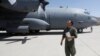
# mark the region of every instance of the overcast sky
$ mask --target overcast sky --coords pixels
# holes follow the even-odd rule
[[[68,6],[70,8],[78,8],[87,9],[90,13],[91,15],[100,17],[100,0],[48,0],[50,4],[46,7],[57,7],[61,6],[66,7]]]

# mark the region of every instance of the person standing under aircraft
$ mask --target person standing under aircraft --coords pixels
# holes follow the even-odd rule
[[[93,31],[93,27],[91,27],[91,33]]]
[[[66,56],[71,56],[69,55],[74,56],[75,56],[76,52],[74,39],[77,38],[77,34],[76,30],[73,26],[73,21],[69,20],[67,22],[67,26],[64,31],[63,34],[61,41],[60,45],[61,44],[62,46],[64,38],[65,40],[65,52]]]

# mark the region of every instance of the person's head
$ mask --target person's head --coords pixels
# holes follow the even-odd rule
[[[72,20],[68,20],[66,24],[68,28],[72,27],[73,25],[73,21]]]

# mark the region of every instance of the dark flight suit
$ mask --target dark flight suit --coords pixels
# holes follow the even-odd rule
[[[63,38],[65,38],[65,52],[66,56],[71,56],[69,55],[74,56],[75,56],[76,52],[74,40],[74,38],[70,41],[68,41],[66,34],[66,32],[70,32],[71,37],[72,36],[76,36],[74,37],[77,38],[77,33],[75,28],[73,27],[69,28],[66,28],[63,33]]]

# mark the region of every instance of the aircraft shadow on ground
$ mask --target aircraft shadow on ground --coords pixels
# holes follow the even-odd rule
[[[42,32],[38,33],[34,33],[24,34],[11,34],[13,35],[5,33],[0,33],[0,41],[11,41],[5,44],[9,44],[21,41],[22,44],[25,44],[27,40],[31,40],[33,38],[39,38],[37,37],[28,38],[24,36],[33,36],[31,35],[35,36],[48,35],[62,35],[64,33],[62,32]],[[16,38],[12,39],[7,39],[5,38],[9,38],[13,36],[23,36],[25,37],[22,39],[17,39],[19,38],[15,39]],[[92,33],[90,31],[86,31],[88,32],[79,33],[77,34],[81,34]]]
[[[16,43],[15,42],[21,42],[22,44],[25,44],[27,40],[30,40],[34,38],[34,39],[39,37],[32,37],[32,38],[27,38],[27,36],[41,36],[41,35],[61,35],[62,34],[62,32],[40,32],[40,33],[29,33],[29,34],[7,34],[7,33],[0,33],[0,43],[1,41],[10,41],[7,43],[6,44]],[[12,38],[9,38],[14,36],[21,36],[24,37],[23,39],[21,38],[18,39],[18,38],[16,39],[14,38],[13,40]],[[26,36],[26,37],[25,37]]]
[[[25,44],[27,40],[31,40],[26,38],[28,37],[24,37],[24,39],[5,39],[5,38],[0,40],[1,41],[11,41],[5,44],[9,44],[21,41],[22,44]]]
[[[19,39],[17,38],[18,39],[13,38],[8,38],[15,35],[13,35],[9,35],[5,33],[1,34],[0,32],[0,42],[3,41],[9,41],[9,42],[5,44],[9,44],[17,42],[22,42],[20,43],[25,44],[27,40],[30,40],[34,38],[38,38],[37,37],[27,38],[28,37],[20,38]],[[16,36],[20,36],[18,35],[16,35]]]

